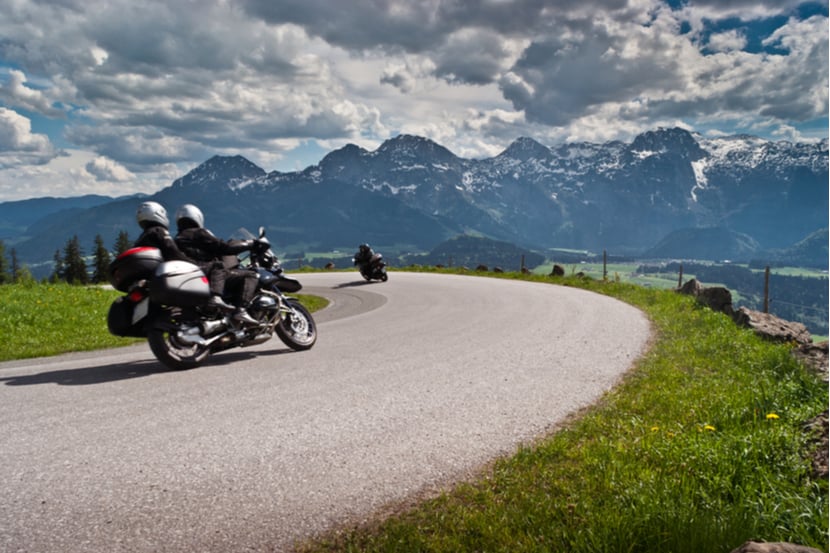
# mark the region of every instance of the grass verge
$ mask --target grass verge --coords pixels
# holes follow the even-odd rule
[[[400,514],[360,527],[341,531],[302,546],[302,551],[453,552],[463,551],[512,552],[728,552],[750,538],[799,543],[827,551],[828,513],[827,481],[814,479],[807,456],[808,440],[802,425],[828,407],[827,386],[790,356],[790,346],[767,343],[748,330],[736,327],[729,318],[702,307],[687,296],[620,283],[568,278],[555,281],[613,296],[642,309],[652,321],[656,336],[653,345],[617,388],[554,434],[536,443],[520,447],[512,457],[498,460],[475,481],[463,483]],[[510,274],[504,277],[552,282],[550,278]]]
[[[114,290],[96,286],[77,286],[66,284],[30,284],[0,285],[0,335],[2,339],[0,350],[0,361],[48,356],[75,351],[86,351],[140,343],[144,339],[116,337],[110,334],[107,329],[106,321],[110,303],[123,294]],[[327,300],[315,296],[297,295],[304,305],[313,312],[327,304]]]

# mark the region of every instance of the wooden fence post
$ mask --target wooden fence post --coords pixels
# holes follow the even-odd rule
[[[603,281],[607,280],[607,251],[603,249]]]
[[[679,273],[678,284],[678,288],[681,288],[682,286],[683,272],[683,267],[682,262],[679,266]]]
[[[764,292],[763,313],[769,313],[769,289],[770,271],[770,267],[766,265],[765,271]]]

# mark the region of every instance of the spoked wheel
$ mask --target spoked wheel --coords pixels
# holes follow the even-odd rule
[[[185,370],[197,367],[206,360],[210,353],[208,346],[197,344],[196,340],[200,338],[198,334],[198,327],[193,327],[194,334],[187,334],[187,327],[183,325],[170,325],[177,327],[173,329],[154,327],[148,333],[148,342],[151,350],[157,359],[172,370]]]
[[[289,299],[287,302],[290,311],[281,315],[281,319],[275,329],[277,334],[280,338],[287,346],[296,351],[308,350],[313,346],[316,341],[317,336],[316,331],[316,325],[310,312],[297,300]]]

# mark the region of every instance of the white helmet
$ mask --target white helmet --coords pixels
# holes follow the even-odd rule
[[[160,203],[149,201],[141,204],[138,208],[136,215],[136,220],[141,228],[145,229],[149,226],[160,225],[165,228],[169,228],[169,221],[166,210]]]
[[[177,226],[181,229],[183,226],[183,221],[185,227],[190,227],[195,226],[199,228],[204,228],[204,217],[202,212],[199,208],[192,204],[184,204],[176,211],[176,220]]]

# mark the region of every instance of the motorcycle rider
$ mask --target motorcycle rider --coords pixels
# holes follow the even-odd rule
[[[234,310],[232,319],[247,326],[258,326],[258,321],[249,315],[245,308],[254,297],[259,277],[254,272],[235,269],[225,269],[221,256],[233,255],[250,250],[253,245],[252,239],[233,244],[220,239],[204,227],[204,215],[198,207],[192,204],[184,204],[177,211],[175,216],[178,230],[175,241],[180,250],[190,257],[196,260],[196,264],[207,274],[212,296],[221,297],[227,285],[238,286],[239,292],[238,296],[239,304]]]
[[[358,251],[354,256],[354,263],[359,269],[362,274],[371,274],[370,268],[370,264],[374,254],[371,248],[368,244],[365,243],[360,245]]]

